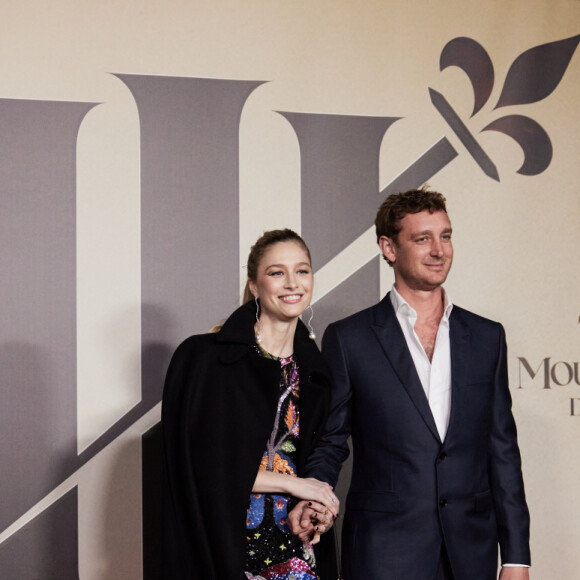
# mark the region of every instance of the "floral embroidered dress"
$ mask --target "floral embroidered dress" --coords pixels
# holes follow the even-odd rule
[[[298,537],[294,536],[286,524],[290,496],[278,494],[251,494],[247,517],[247,542],[245,572],[248,579],[261,580],[316,580],[314,553],[311,544],[300,541]],[[277,358],[256,345],[259,355],[280,361],[281,367],[280,393],[274,426],[261,462],[260,469],[296,476],[295,458],[299,435],[299,376],[297,363],[292,356],[287,358]]]

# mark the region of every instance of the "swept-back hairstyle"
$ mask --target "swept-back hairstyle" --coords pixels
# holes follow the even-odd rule
[[[382,236],[389,238],[396,244],[398,243],[397,237],[401,230],[401,221],[405,215],[428,211],[432,213],[439,211],[447,212],[445,197],[440,193],[429,190],[427,184],[419,189],[414,189],[404,192],[388,196],[380,207],[376,215],[375,224],[377,244]],[[384,256],[385,260],[392,266],[392,263]]]

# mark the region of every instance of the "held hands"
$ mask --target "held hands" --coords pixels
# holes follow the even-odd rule
[[[325,482],[312,478],[305,478],[295,477],[285,474],[271,472],[264,470],[259,470],[253,487],[253,493],[286,493],[304,501],[299,502],[295,508],[288,514],[288,524],[293,533],[297,535],[303,541],[309,541],[313,544],[318,542],[321,534],[330,529],[339,513],[340,503],[331,486]]]
[[[288,514],[287,523],[293,533],[298,536],[301,541],[308,542],[314,545],[318,543],[322,534],[329,530],[338,516],[338,511],[336,516],[322,504],[315,501],[311,501],[303,500],[296,505],[292,511]]]
[[[303,478],[297,477],[291,479],[292,489],[290,489],[290,494],[299,499],[308,500],[314,503],[318,503],[320,508],[326,508],[332,516],[333,520],[338,516],[340,503],[333,491],[332,487],[328,483],[312,478]]]
[[[329,484],[313,478],[292,478],[296,488],[291,491],[293,496],[302,499],[288,515],[287,522],[292,532],[302,540],[315,544],[319,542],[321,534],[329,530],[338,516],[340,503]]]

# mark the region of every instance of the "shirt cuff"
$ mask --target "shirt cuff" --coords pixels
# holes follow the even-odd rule
[[[502,567],[521,567],[530,568],[530,565],[519,564],[515,564],[507,563],[506,564],[502,564]]]

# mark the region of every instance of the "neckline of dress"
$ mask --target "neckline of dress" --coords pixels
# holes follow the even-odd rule
[[[266,350],[260,344],[256,343],[256,347],[258,351],[258,353],[268,359],[280,361],[281,365],[284,366],[294,361],[294,353],[293,353],[286,357],[281,357],[274,355]]]

